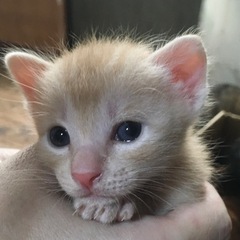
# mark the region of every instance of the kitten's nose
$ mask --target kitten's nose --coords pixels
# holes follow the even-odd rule
[[[79,182],[81,185],[89,189],[91,189],[93,184],[93,181],[98,178],[101,174],[100,172],[88,172],[84,173],[72,173],[72,177],[73,177],[75,181]]]
[[[71,171],[72,177],[75,182],[88,189],[91,189],[94,182],[101,174],[102,172],[102,165],[103,161],[101,156],[100,156],[98,151],[92,146],[81,146],[78,151],[74,157],[73,161],[71,165]]]

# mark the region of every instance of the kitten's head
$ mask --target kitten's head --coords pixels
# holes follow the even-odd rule
[[[178,151],[182,146],[187,130],[197,115],[206,95],[206,55],[199,36],[187,35],[176,39],[155,51],[148,45],[132,42],[128,40],[93,40],[78,46],[72,51],[63,53],[61,57],[51,60],[47,60],[32,54],[21,52],[12,52],[6,55],[5,62],[10,73],[23,91],[35,122],[39,137],[38,146],[39,156],[55,173],[60,184],[65,191],[73,197],[79,197],[91,194],[99,196],[124,196],[141,187],[147,180],[161,175],[166,177],[169,168],[176,164]]]

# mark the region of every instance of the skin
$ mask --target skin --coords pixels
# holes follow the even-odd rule
[[[39,182],[30,181],[26,181],[21,186],[19,179],[32,169],[38,170],[42,170],[40,165],[34,159],[36,156],[33,146],[14,154],[18,150],[12,150],[4,149],[0,150],[0,180],[1,184],[0,189],[5,194],[0,194],[0,222],[1,228],[0,235],[0,239],[5,240],[9,239],[16,240],[43,239],[58,240],[65,239],[94,240],[99,239],[103,240],[118,239],[144,240],[148,239],[155,240],[194,240],[224,240],[230,238],[231,227],[231,221],[225,206],[221,198],[213,186],[206,182],[206,197],[204,201],[188,205],[183,205],[171,212],[165,216],[147,216],[138,221],[133,221],[115,224],[113,225],[103,224],[93,221],[85,221],[76,216],[72,215],[73,210],[69,202],[60,199],[55,193],[49,194],[39,188]],[[14,171],[22,168],[25,170],[19,171]]]

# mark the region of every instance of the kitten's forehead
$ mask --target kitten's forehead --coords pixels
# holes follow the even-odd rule
[[[102,97],[106,95],[110,95],[114,98],[122,96],[123,92],[128,92],[131,94],[143,85],[146,86],[147,82],[146,78],[150,76],[149,72],[143,73],[149,69],[147,59],[152,50],[151,50],[145,45],[140,45],[125,41],[110,41],[102,42],[96,41],[82,46],[78,46],[74,51],[66,53],[63,57],[57,60],[55,64],[54,75],[57,79],[56,83],[60,85],[71,96],[74,103],[78,104],[91,103],[95,104],[99,102]],[[110,104],[112,110],[114,108],[112,104]]]
[[[66,75],[64,80],[68,83],[68,76],[71,77],[72,76],[77,81],[79,85],[83,87],[85,86],[94,88],[96,84],[102,86],[105,84],[108,84],[113,81],[114,77],[128,70],[138,66],[137,62],[141,63],[140,62],[146,59],[150,52],[150,51],[146,46],[142,45],[135,44],[128,42],[120,42],[116,41],[110,42],[108,41],[104,42],[99,41],[95,42],[91,42],[88,44],[82,46],[80,45],[75,49],[71,52],[64,55],[58,60],[57,64],[60,69],[62,69],[63,74]],[[72,78],[70,81],[74,81]]]
[[[99,128],[96,123],[100,122],[105,125],[127,120],[142,120],[144,116],[149,114],[149,112],[156,112],[159,107],[159,91],[155,89],[161,77],[156,71],[155,66],[149,61],[148,57],[153,50],[144,45],[133,44],[128,42],[95,42],[77,48],[70,52],[66,53],[63,57],[56,60],[53,69],[50,70],[45,80],[45,85],[43,101],[52,108],[46,111],[51,112],[50,115],[54,115],[62,117],[66,116],[69,117],[75,115],[72,119],[77,122],[85,125],[78,127],[93,130],[91,126],[95,125]],[[74,111],[69,111],[69,105],[72,105]],[[110,120],[107,124],[106,119]]]

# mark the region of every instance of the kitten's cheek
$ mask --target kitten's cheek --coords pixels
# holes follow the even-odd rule
[[[90,191],[94,183],[100,179],[102,172],[102,168],[103,160],[99,155],[93,148],[85,147],[78,151],[78,152],[75,156],[73,161],[71,165],[71,174],[74,181],[81,186],[82,186]]]

